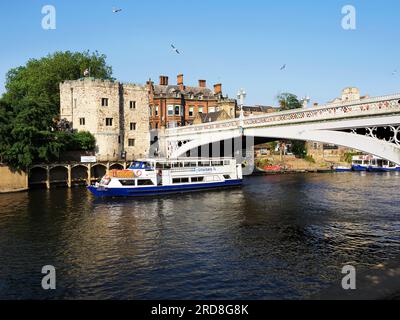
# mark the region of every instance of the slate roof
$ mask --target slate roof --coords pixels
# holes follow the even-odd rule
[[[198,87],[185,87],[184,90],[181,90],[179,85],[154,85],[154,94],[157,96],[174,97],[178,92],[178,94],[189,95],[193,95],[194,97],[203,96],[203,98],[211,98],[216,99],[217,95],[214,94],[212,90],[208,88]]]

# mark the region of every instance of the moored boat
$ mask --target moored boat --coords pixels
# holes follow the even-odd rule
[[[337,172],[349,172],[353,171],[352,167],[338,165],[334,165],[333,168],[334,171]]]
[[[387,172],[400,171],[400,166],[392,162],[375,156],[369,155],[361,155],[359,156],[354,156],[352,163],[352,169],[355,171],[359,171],[380,172]]]
[[[168,193],[175,193],[229,187],[240,186],[243,180],[241,164],[237,164],[234,158],[203,159],[184,158],[175,160],[163,159],[146,159],[133,162],[129,168],[125,170],[114,170],[110,171],[102,178],[100,182],[87,188],[97,197],[137,197],[149,195],[156,195]]]
[[[371,161],[371,163],[368,169],[368,171],[373,172],[387,172],[400,171],[400,166],[399,166],[392,162],[379,158],[373,158]]]
[[[370,165],[370,163],[372,156],[366,155],[360,155],[356,156],[353,156],[352,161],[352,170],[355,171],[367,171]]]

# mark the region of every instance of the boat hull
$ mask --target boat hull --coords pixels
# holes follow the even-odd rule
[[[399,172],[400,170],[400,166],[399,168],[395,167],[397,168],[392,168],[376,167],[371,167],[367,170],[370,172]]]
[[[358,165],[353,165],[352,168],[353,171],[359,171],[359,172],[363,171],[367,171],[368,169],[367,167]]]
[[[352,168],[335,168],[334,171],[337,172],[352,172]]]
[[[88,189],[94,196],[99,197],[134,197],[153,196],[165,194],[188,192],[192,192],[219,188],[234,187],[241,186],[244,180],[230,180],[223,182],[221,182],[198,184],[176,185],[160,186],[137,188],[105,188],[93,186],[89,186]]]

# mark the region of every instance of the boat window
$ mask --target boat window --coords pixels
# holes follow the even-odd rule
[[[173,164],[172,162],[172,167],[176,168],[183,167],[183,163],[179,162],[174,162]]]
[[[225,160],[224,163],[224,165],[230,165],[230,161],[229,160]]]
[[[164,168],[164,164],[160,163],[156,163],[156,168],[159,169],[163,169]]]
[[[174,184],[181,183],[189,183],[189,178],[173,178],[173,182]]]
[[[135,180],[133,179],[129,179],[131,180],[119,180],[120,183],[124,186],[135,186]]]
[[[203,182],[204,181],[204,177],[192,177],[191,180],[193,182]]]
[[[230,175],[224,175],[224,177],[227,181],[228,180],[232,179]]]
[[[143,186],[154,185],[152,181],[148,179],[143,179],[136,181],[139,183],[136,185],[140,186]]]
[[[199,166],[204,167],[209,167],[210,166],[210,162],[208,161],[201,161],[203,162],[199,162]]]
[[[131,168],[137,169],[140,168],[140,162],[133,162],[130,167]]]
[[[212,161],[212,166],[223,166],[223,161]]]

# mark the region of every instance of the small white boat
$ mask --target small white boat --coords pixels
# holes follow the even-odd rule
[[[338,165],[334,165],[333,168],[334,171],[337,172],[351,172],[353,170],[351,166],[344,166]]]
[[[146,159],[133,162],[127,170],[113,170],[108,172],[98,184],[87,187],[96,197],[135,197],[149,195],[157,195],[161,194],[202,190],[207,189],[240,186],[243,180],[241,164],[237,164],[235,159],[230,158],[206,159],[183,158],[178,160],[160,159]]]

